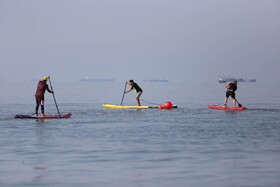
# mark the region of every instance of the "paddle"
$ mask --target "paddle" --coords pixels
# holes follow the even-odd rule
[[[125,85],[123,94],[121,102],[120,106],[121,105],[122,105],[123,102],[126,89],[127,82],[125,82]]]
[[[60,119],[61,117],[58,107],[54,93],[52,93],[54,100],[57,110],[59,117]],[[51,89],[53,92],[53,88],[51,82],[50,75],[48,79],[49,80]]]
[[[237,99],[235,99],[238,104],[239,107],[241,107],[243,106],[239,103]]]

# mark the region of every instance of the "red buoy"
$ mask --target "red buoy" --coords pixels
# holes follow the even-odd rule
[[[161,109],[159,110],[163,109],[163,106],[162,105],[158,105],[158,109]]]
[[[164,108],[164,109],[169,110],[171,110],[173,108],[173,104],[169,101],[167,101],[166,103],[165,101]]]

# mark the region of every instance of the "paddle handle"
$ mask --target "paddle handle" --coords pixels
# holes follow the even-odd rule
[[[121,104],[122,106],[124,98],[126,89],[127,82],[125,82],[125,84],[122,98],[120,106]]]
[[[61,117],[61,115],[59,110],[58,107],[55,96],[53,91],[53,87],[52,86],[50,76],[49,78],[48,81],[49,79],[51,89],[53,93],[52,92],[53,97],[56,107],[59,117],[60,119]]]

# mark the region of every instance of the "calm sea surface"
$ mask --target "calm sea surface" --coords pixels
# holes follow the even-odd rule
[[[88,83],[76,82],[70,83],[52,82],[59,108],[61,112],[70,112],[74,115],[69,119],[45,120],[26,120],[10,118],[16,114],[34,114],[35,101],[34,96],[37,82],[9,84],[3,80],[0,84],[1,89],[0,98],[0,187],[21,187],[43,186],[60,187],[94,186],[109,187],[226,187],[280,187],[280,88],[274,84],[256,83],[240,83],[237,95],[240,103],[249,109],[244,111],[219,111],[208,109],[206,104],[222,104],[225,93],[224,85],[214,82],[205,84],[169,83],[138,83],[144,90],[142,97],[145,101],[162,104],[169,100],[180,107],[170,111],[154,109],[142,110],[117,110],[103,109],[100,104],[105,103],[120,104],[124,84],[119,82],[111,83]],[[56,114],[56,109],[51,94],[46,93],[46,102],[45,109],[47,114]],[[131,93],[125,96],[124,104],[135,104],[135,93]]]

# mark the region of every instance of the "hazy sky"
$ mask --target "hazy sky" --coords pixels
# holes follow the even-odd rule
[[[93,78],[100,78],[133,79],[138,80],[154,78],[164,78],[172,80],[203,82],[214,79],[219,75],[230,75],[247,78],[254,77],[261,81],[280,81],[280,0],[98,0],[0,0],[0,80],[23,80],[38,79],[46,73],[59,80],[71,80],[75,81],[88,75]]]

